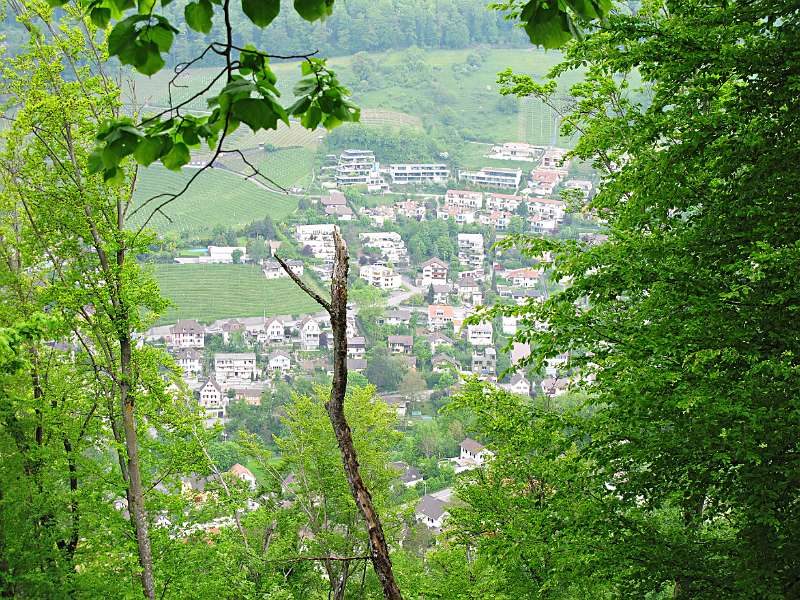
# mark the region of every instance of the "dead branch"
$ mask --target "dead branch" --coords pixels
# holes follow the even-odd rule
[[[301,289],[326,309],[330,317],[334,341],[334,371],[330,399],[325,405],[338,443],[350,490],[367,527],[370,550],[370,558],[383,588],[384,596],[387,600],[403,600],[394,575],[388,547],[381,522],[373,503],[371,495],[362,478],[349,424],[346,419],[344,409],[347,381],[347,305],[349,260],[345,243],[338,231],[334,229],[335,260],[331,283],[331,302],[327,301],[307,286],[288,266],[282,259],[276,257],[284,270]]]

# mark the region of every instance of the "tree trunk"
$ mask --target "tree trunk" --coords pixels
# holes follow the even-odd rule
[[[338,231],[334,229],[335,261],[331,285],[331,302],[324,300],[297,277],[280,257],[276,258],[288,275],[308,294],[324,307],[330,316],[334,342],[334,372],[330,399],[326,407],[339,447],[350,490],[368,529],[371,562],[383,588],[384,597],[388,600],[403,600],[394,576],[388,548],[380,519],[374,507],[370,493],[361,476],[356,451],[353,443],[351,430],[345,416],[344,409],[347,381],[347,282],[349,263],[346,246]]]
[[[131,372],[131,337],[126,329],[119,337],[120,347],[120,398],[123,414],[123,426],[127,454],[128,480],[128,490],[127,494],[129,514],[136,536],[139,560],[142,569],[141,578],[144,596],[150,600],[155,600],[155,590],[152,555],[144,506],[143,489],[138,451],[138,444],[134,408],[134,399],[130,392]]]

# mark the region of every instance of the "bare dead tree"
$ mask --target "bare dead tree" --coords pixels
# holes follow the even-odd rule
[[[374,507],[371,495],[361,476],[357,455],[353,442],[351,430],[344,413],[344,406],[347,383],[347,285],[349,262],[346,245],[338,231],[334,229],[335,260],[331,281],[331,301],[327,300],[314,291],[298,276],[294,273],[282,258],[276,255],[276,259],[291,279],[307,294],[323,307],[330,316],[334,342],[334,359],[333,378],[330,398],[325,406],[336,437],[351,492],[367,527],[371,562],[383,588],[384,596],[387,600],[401,600],[402,596],[394,576],[388,547],[380,519]]]

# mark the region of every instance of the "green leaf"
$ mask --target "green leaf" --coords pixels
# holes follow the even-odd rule
[[[158,137],[149,138],[149,137],[142,140],[135,149],[133,154],[136,162],[144,166],[148,166],[160,157],[163,147],[162,138]]]
[[[185,6],[184,14],[187,24],[191,29],[204,33],[210,33],[212,26],[213,7],[208,0],[199,0],[196,2],[191,2]]]
[[[313,131],[318,126],[322,118],[322,112],[317,105],[312,105],[302,117],[301,122],[302,126]]]
[[[242,9],[249,19],[257,26],[262,28],[268,26],[278,15],[280,11],[280,0],[242,0]]]
[[[91,21],[97,28],[101,29],[105,29],[110,21],[111,17],[111,13],[110,9],[101,7],[96,7],[91,10],[90,15]]]
[[[332,14],[334,0],[294,0],[294,7],[297,13],[304,19],[312,22],[318,20],[324,19]]]
[[[235,101],[232,107],[232,113],[238,120],[245,123],[255,131],[262,129],[276,129],[279,116],[268,101],[262,99],[250,98],[246,98]]]
[[[146,48],[146,58],[145,60],[134,65],[137,71],[148,76],[155,74],[162,69],[165,63],[155,43],[150,42]]]
[[[172,148],[161,160],[162,164],[167,168],[171,170],[180,170],[181,167],[189,162],[190,158],[189,148],[183,142],[177,142]]]

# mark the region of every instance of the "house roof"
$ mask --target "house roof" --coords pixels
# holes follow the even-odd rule
[[[466,288],[479,287],[475,279],[471,277],[465,277],[458,280],[457,284],[459,288]]]
[[[428,305],[428,309],[429,319],[440,315],[437,314],[441,312],[441,316],[453,318],[454,314],[454,308],[448,305],[434,304]]]
[[[451,357],[447,355],[443,354],[438,354],[431,358],[433,367],[440,364],[456,365],[456,361]]]
[[[325,213],[329,215],[346,216],[351,216],[355,213],[346,205],[330,205],[325,207]]]
[[[389,335],[388,338],[388,344],[400,344],[409,346],[413,344],[413,337],[409,335]]]
[[[421,473],[416,467],[409,466],[406,462],[398,461],[396,462],[392,462],[389,464],[400,472],[400,479],[405,483],[409,483],[423,479]]]
[[[200,389],[202,390],[205,387],[209,384],[210,384],[222,395],[223,391],[220,385],[213,376],[206,381]]]
[[[430,495],[426,495],[421,498],[416,507],[416,513],[421,514],[435,520],[440,519],[446,512],[444,502]]]
[[[195,360],[199,360],[199,354],[196,349],[192,348],[183,348],[185,349],[178,350],[175,355],[175,358],[180,360],[182,359]]]
[[[519,383],[524,383],[529,385],[528,381],[523,374],[518,372],[513,375],[510,381],[511,385],[515,385]]]
[[[400,309],[396,310],[386,311],[386,318],[396,318],[402,320],[409,320],[411,316],[411,312],[407,310]]]
[[[216,353],[214,356],[215,363],[218,360],[231,360],[235,359],[250,360],[255,360],[256,356],[255,353]]]
[[[269,327],[273,324],[277,324],[283,327],[283,322],[280,320],[276,318],[269,318],[265,320],[264,325],[265,329]]]
[[[239,477],[245,477],[255,479],[253,473],[248,469],[242,465],[236,462],[228,471],[232,473]]]
[[[436,257],[432,257],[434,258],[429,259],[421,264],[420,267],[423,268],[427,266],[438,266],[446,268],[448,267],[448,264],[442,260]]]
[[[460,446],[465,450],[472,453],[477,453],[486,448],[483,445],[476,441],[470,438],[466,438],[461,442]]]
[[[172,333],[175,334],[183,333],[200,334],[204,333],[204,328],[195,320],[178,320],[172,328]]]
[[[441,332],[437,331],[432,333],[427,336],[427,339],[432,342],[439,342],[449,344],[455,344],[453,340]]]
[[[347,359],[347,366],[349,370],[359,370],[366,369],[368,365],[367,361],[363,359]]]
[[[285,352],[280,350],[279,350],[272,352],[269,356],[269,360],[271,361],[276,358],[283,358],[290,359],[289,355]]]
[[[348,346],[366,346],[366,341],[365,337],[361,336],[354,336],[347,339]]]

